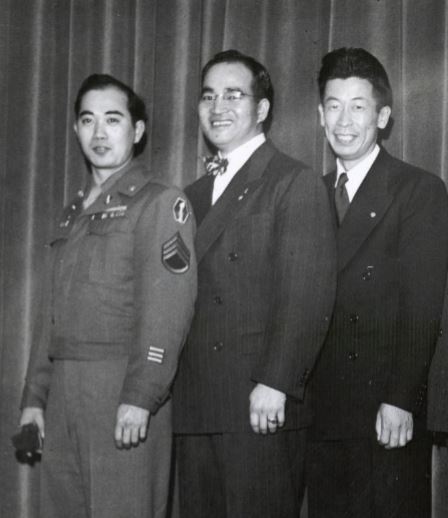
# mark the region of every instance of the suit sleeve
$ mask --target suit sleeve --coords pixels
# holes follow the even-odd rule
[[[134,263],[135,287],[135,333],[121,395],[120,402],[148,409],[151,413],[155,413],[168,397],[171,384],[177,368],[178,359],[188,331],[193,313],[197,287],[197,277],[194,245],[195,223],[189,203],[185,195],[176,189],[170,188],[163,191],[157,197],[146,204],[137,223],[135,230]]]
[[[334,228],[330,212],[328,195],[321,178],[310,170],[303,170],[298,174],[294,174],[279,201],[275,219],[273,267],[274,282],[267,331],[261,356],[252,376],[255,381],[271,387],[297,398],[303,398],[306,383],[326,334],[334,302],[336,281],[336,250]]]
[[[439,329],[448,260],[448,202],[445,186],[438,178],[425,175],[415,186],[404,209],[399,242],[399,310],[396,322],[396,343],[394,348],[395,354],[390,376],[387,398],[385,402],[418,414],[423,409],[426,398],[426,382],[430,363]]]

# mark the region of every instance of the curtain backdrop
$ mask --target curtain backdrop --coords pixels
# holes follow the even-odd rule
[[[39,468],[17,463],[9,440],[17,425],[19,402],[31,343],[33,322],[38,314],[45,249],[51,234],[54,220],[63,206],[84,183],[86,173],[72,129],[74,97],[82,80],[93,72],[109,72],[135,88],[147,100],[150,117],[148,145],[144,156],[152,170],[182,187],[201,175],[200,157],[205,151],[199,132],[196,112],[201,67],[215,52],[234,47],[257,58],[269,68],[275,87],[274,121],[269,135],[282,150],[313,165],[318,175],[332,167],[333,160],[318,123],[316,78],[323,53],[340,46],[361,46],[373,52],[388,69],[394,93],[393,128],[384,146],[396,156],[428,169],[447,180],[448,125],[448,0],[200,0],[0,0],[0,287],[0,517],[5,518],[35,518]]]

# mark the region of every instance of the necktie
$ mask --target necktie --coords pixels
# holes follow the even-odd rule
[[[341,224],[347,211],[349,207],[350,203],[348,195],[345,184],[348,182],[348,176],[344,171],[339,177],[335,190],[335,203],[339,226]]]
[[[214,176],[225,173],[228,165],[228,160],[222,156],[218,153],[219,154],[209,157],[205,157],[204,160],[205,168],[208,174]]]

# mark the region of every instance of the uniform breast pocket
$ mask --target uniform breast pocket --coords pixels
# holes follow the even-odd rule
[[[94,282],[111,283],[122,282],[132,279],[133,236],[128,219],[124,217],[123,218],[112,220],[92,220],[89,224],[88,233],[85,242],[85,249],[83,254],[86,259],[85,265],[89,279]]]

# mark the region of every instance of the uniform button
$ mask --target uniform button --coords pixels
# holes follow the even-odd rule
[[[355,314],[351,314],[349,318],[350,322],[353,323],[357,323],[359,320],[359,315]]]
[[[215,304],[219,305],[223,304],[223,301],[221,297],[219,296],[215,296],[214,299],[213,298]]]
[[[356,352],[350,352],[348,355],[349,360],[354,361],[358,358],[358,353]]]
[[[444,329],[440,328],[438,333],[440,337],[441,336],[443,335],[443,330]]]
[[[213,347],[214,350],[218,352],[222,349],[224,345],[222,341],[215,343],[215,345]]]
[[[228,260],[232,262],[237,260],[238,258],[238,254],[235,252],[230,252],[228,255]]]

